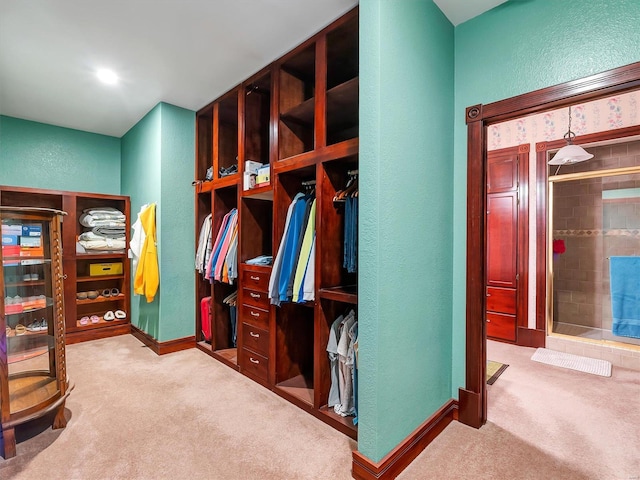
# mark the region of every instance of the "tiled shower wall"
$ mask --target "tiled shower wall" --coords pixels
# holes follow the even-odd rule
[[[611,330],[611,307],[610,302],[608,257],[612,255],[640,255],[640,198],[612,199],[603,199],[603,191],[636,188],[640,188],[640,174],[557,182],[553,186],[553,238],[565,240],[566,253],[554,255],[554,277],[553,281],[554,295],[554,321]],[[640,140],[627,143],[586,149],[595,155],[593,159],[573,166],[563,166],[558,173],[563,174],[640,165]],[[556,167],[550,167],[550,175],[554,175]]]

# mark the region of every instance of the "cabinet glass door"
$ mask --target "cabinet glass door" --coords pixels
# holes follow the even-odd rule
[[[7,344],[8,382],[10,411],[11,415],[26,411],[58,394],[59,385],[56,376],[55,338],[54,333],[55,311],[54,305],[56,300],[53,289],[51,251],[49,225],[48,221],[25,218],[6,213],[2,217],[2,236],[3,300]]]

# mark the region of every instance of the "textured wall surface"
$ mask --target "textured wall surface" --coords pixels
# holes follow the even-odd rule
[[[449,399],[451,393],[452,185],[453,27],[432,2],[421,0],[390,1],[374,0],[360,3],[361,38],[360,43],[360,165],[359,314],[359,451],[377,462]]]
[[[453,396],[457,396],[457,389],[464,384],[465,312],[466,190],[467,136],[464,120],[465,107],[480,103],[488,103],[593,74],[640,60],[640,3],[636,0],[620,0],[613,2],[584,0],[578,3],[568,0],[538,0],[519,2],[508,2],[455,28],[455,108],[454,187],[454,280]]]
[[[194,265],[195,249],[194,188],[191,183],[194,176],[195,138],[195,112],[164,103],[161,103],[161,204],[158,211],[161,225],[158,241],[162,282],[160,287],[162,299],[160,314],[160,330],[158,340],[165,341],[194,335],[195,327],[195,296]]]
[[[160,204],[161,193],[161,105],[160,103],[144,117],[122,137],[122,194],[131,196],[131,222],[133,226],[142,205],[154,202]],[[131,305],[132,310],[131,315],[131,323],[157,339],[159,334],[160,290],[152,303],[147,303],[143,296],[132,296]],[[133,277],[136,273],[132,271],[132,293],[133,291]],[[158,224],[158,236],[161,233]],[[163,281],[162,275],[160,281],[162,286]],[[159,206],[156,215],[161,208]]]
[[[120,138],[106,136],[4,116],[0,116],[0,184],[6,185],[61,190],[115,194],[120,194]]]

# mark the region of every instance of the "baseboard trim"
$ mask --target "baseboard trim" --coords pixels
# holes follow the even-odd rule
[[[192,348],[195,348],[196,344],[195,340],[195,336],[186,337],[163,342],[159,342],[148,334],[135,326],[131,324],[131,334],[138,339],[158,355],[162,355]]]
[[[546,331],[537,329],[531,329],[524,327],[518,327],[517,334],[517,345],[522,346],[532,347],[536,348],[545,346],[546,336]]]
[[[357,451],[352,452],[352,477],[358,480],[372,480],[377,479],[390,480],[396,478],[457,416],[458,402],[452,398],[415,430],[379,462],[374,462]]]
[[[480,404],[481,400],[480,394],[461,388],[459,390],[458,421],[474,428],[480,428],[484,422],[483,423],[482,405]]]

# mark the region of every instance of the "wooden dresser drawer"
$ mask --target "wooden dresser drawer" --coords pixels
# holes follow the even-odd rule
[[[486,310],[492,312],[496,312],[516,315],[516,289],[509,288],[487,287],[486,292]]]
[[[243,287],[257,291],[264,292],[268,292],[269,281],[270,275],[271,270],[269,269],[264,271],[242,270],[240,284]]]
[[[243,373],[247,373],[266,381],[268,378],[268,359],[265,357],[247,349],[242,348],[241,353],[240,365]]]
[[[514,315],[495,313],[486,313],[486,328],[487,336],[504,340],[512,341],[516,341],[516,319]]]
[[[268,357],[269,340],[268,335],[268,331],[257,328],[254,326],[246,323],[242,323],[242,336],[243,348],[247,348]]]
[[[248,323],[257,326],[266,330],[270,329],[269,328],[269,312],[255,307],[250,305],[243,304],[241,307],[240,321]]]
[[[269,298],[267,293],[265,292],[253,290],[254,289],[243,288],[243,303],[249,305],[254,306],[263,310],[269,310],[270,304]]]

